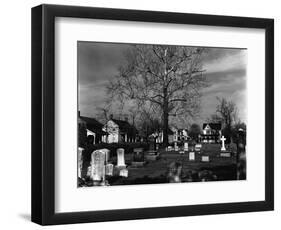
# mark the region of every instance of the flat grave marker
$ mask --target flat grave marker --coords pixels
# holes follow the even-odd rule
[[[209,162],[210,158],[209,160],[209,156],[202,156],[201,161],[204,162]]]
[[[224,157],[228,158],[231,157],[231,152],[221,152],[220,155],[220,157]]]
[[[167,149],[167,151],[173,151],[173,147],[172,146],[168,146]]]
[[[120,169],[119,175],[122,177],[128,177],[128,170],[126,169],[122,169],[121,171]]]

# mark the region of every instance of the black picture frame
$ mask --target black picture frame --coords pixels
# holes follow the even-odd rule
[[[274,210],[274,204],[274,20],[270,19],[193,14],[116,9],[52,5],[41,5],[32,8],[32,221],[42,225],[65,224],[91,222],[124,220],[150,218],[156,218],[199,215],[246,212]],[[265,194],[265,201],[260,201],[196,205],[163,207],[98,211],[63,213],[55,213],[55,147],[55,43],[55,17],[63,17],[97,19],[119,20],[145,22],[202,25],[265,29],[265,103],[265,125]]]

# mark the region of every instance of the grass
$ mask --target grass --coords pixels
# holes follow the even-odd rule
[[[236,145],[232,144],[225,147],[232,153],[231,157],[220,157],[220,144],[202,144],[201,152],[195,152],[195,160],[190,162],[188,152],[184,152],[184,154],[178,154],[180,152],[160,150],[160,159],[155,161],[147,161],[143,167],[132,167],[131,163],[133,160],[133,153],[125,153],[125,160],[128,171],[128,178],[118,177],[119,173],[117,169],[114,169],[114,174],[115,176],[107,178],[110,185],[133,184],[143,184],[166,183],[168,182],[167,177],[169,166],[173,162],[179,162],[182,166],[182,175],[181,173],[182,182],[193,181],[193,182],[200,181],[203,174],[205,173],[207,178],[218,181],[223,180],[236,180]],[[110,162],[115,165],[117,164],[117,160],[116,156],[110,157]],[[201,162],[202,156],[209,156],[209,162]],[[190,151],[192,151],[192,146],[190,146]]]

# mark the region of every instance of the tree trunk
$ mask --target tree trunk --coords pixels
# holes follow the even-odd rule
[[[163,112],[163,143],[164,147],[167,147],[169,143],[167,142],[169,142],[168,137],[168,132],[169,128],[168,125],[169,127],[168,122],[169,118],[167,117],[169,117],[167,109],[164,109]]]
[[[168,103],[167,94],[167,90],[165,87],[163,91],[164,96],[163,111],[163,143],[164,147],[167,147],[169,143],[168,137],[169,123],[169,118]]]

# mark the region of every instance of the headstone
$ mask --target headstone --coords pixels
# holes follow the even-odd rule
[[[156,149],[156,143],[155,139],[156,140],[154,136],[152,135],[150,135],[148,139],[149,141],[149,150],[146,152],[149,154],[146,154],[146,160],[150,161],[154,161],[158,159],[159,157],[159,155]]]
[[[202,156],[201,161],[204,162],[209,162],[209,156]]]
[[[84,149],[84,148],[79,147],[78,150],[78,177],[80,178],[82,177],[82,173],[83,161],[82,153]]]
[[[144,160],[144,153],[143,148],[134,148],[133,153],[134,153],[133,156],[133,161],[138,162],[143,162]]]
[[[173,147],[172,146],[168,146],[167,149],[168,151],[172,151],[173,149]]]
[[[221,152],[220,155],[220,157],[231,157],[231,152]]]
[[[221,151],[226,151],[225,144],[226,139],[223,135],[221,139],[219,139],[223,142],[222,143]]]
[[[188,142],[184,142],[184,151],[188,151],[189,150],[188,146]]]
[[[122,177],[128,177],[128,170],[126,169],[122,169],[121,171],[120,169],[119,175]]]
[[[189,152],[189,159],[190,161],[194,161],[195,159],[195,152]]]
[[[106,153],[106,162],[107,164],[110,158],[110,150],[108,149],[104,149],[104,150]]]
[[[179,151],[179,146],[178,148],[177,142],[174,142],[174,147],[175,151]]]
[[[102,150],[105,154],[106,155],[105,158],[106,163],[108,163],[108,162],[110,158],[110,150],[105,148],[106,149],[101,149],[101,152]]]
[[[86,176],[90,178],[91,178],[91,174],[92,170],[91,166],[89,166],[88,165],[87,170]]]
[[[105,165],[106,153],[102,150],[96,150],[92,153],[91,158],[91,169],[90,178],[94,181],[104,181],[105,177]]]
[[[195,151],[201,151],[202,145],[203,144],[196,144],[195,147]]]
[[[144,153],[143,148],[134,148],[133,153],[133,161],[131,163],[132,166],[135,167],[139,167],[143,166],[145,162],[144,157]]]
[[[156,147],[156,141],[154,136],[152,135],[150,135],[148,139],[149,143],[149,148],[148,153],[153,155],[156,154],[157,154]]]
[[[108,164],[106,164],[105,173],[107,176],[113,176],[113,173],[114,165],[110,163]]]
[[[117,151],[117,167],[126,167],[125,160],[124,149],[122,148],[118,148]]]

